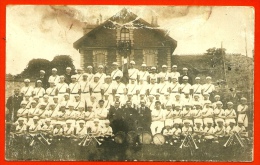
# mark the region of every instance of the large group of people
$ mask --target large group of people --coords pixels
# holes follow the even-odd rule
[[[142,64],[141,70],[135,69],[135,62],[131,61],[128,71],[129,83],[120,82],[123,75],[116,62],[113,63],[113,70],[111,74],[106,74],[102,65],[98,66],[97,73],[93,73],[93,67],[88,65],[86,74],[82,68],[77,69],[77,74],[71,75],[71,67],[67,67],[65,75],[58,75],[56,67],[52,69],[52,75],[46,78],[44,70],[40,70],[40,76],[36,78],[35,87],[31,86],[30,79],[25,79],[23,88],[15,87],[14,94],[8,98],[6,105],[8,111],[6,117],[6,121],[11,123],[16,128],[7,127],[7,132],[11,132],[17,134],[37,134],[40,132],[54,136],[61,136],[81,138],[90,133],[95,136],[113,136],[120,132],[127,132],[140,130],[150,132],[152,136],[159,133],[166,137],[166,141],[172,142],[171,139],[179,139],[191,134],[194,138],[204,138],[209,139],[218,137],[229,136],[235,133],[239,133],[243,137],[247,137],[248,118],[247,113],[249,110],[246,97],[240,98],[240,103],[235,107],[231,101],[227,101],[224,110],[221,96],[216,94],[214,85],[211,77],[207,76],[204,84],[201,83],[201,78],[197,76],[194,80],[189,76],[187,68],[182,68],[183,72],[181,75],[177,70],[177,66],[173,64],[171,73],[169,72],[167,66],[163,65],[159,74],[156,67],[151,67],[151,72],[148,72],[146,64]]]

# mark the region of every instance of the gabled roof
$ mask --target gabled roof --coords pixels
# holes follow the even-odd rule
[[[169,46],[173,48],[173,51],[177,46],[177,41],[171,38],[165,31],[154,26],[144,20],[124,7],[122,10],[107,20],[103,23],[99,25],[88,33],[75,42],[74,41],[73,46],[76,50],[80,48],[82,44],[89,46],[90,45],[101,46],[99,47],[106,46],[116,46],[115,40],[116,40],[115,36],[113,36],[112,32],[116,30],[118,28],[124,26],[136,29],[140,31],[139,33],[140,33],[145,29],[148,31],[152,32],[151,36],[156,36],[156,42],[158,42],[158,46]],[[99,37],[98,34],[100,32],[105,33],[106,37]],[[139,37],[140,42],[144,42],[142,38],[143,37]],[[134,43],[138,43],[139,42],[135,42],[136,38],[134,42]],[[153,39],[155,38],[151,37],[149,38]]]

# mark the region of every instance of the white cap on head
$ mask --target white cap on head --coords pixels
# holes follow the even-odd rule
[[[140,65],[143,67],[144,67],[148,66],[145,64]]]
[[[195,80],[200,80],[200,77],[196,77]]]
[[[239,121],[236,123],[240,124],[244,124],[245,123],[241,120],[237,120]]]
[[[52,71],[57,71],[57,69],[55,68],[53,68]]]
[[[203,95],[206,96],[206,95],[209,96],[209,93],[208,92],[204,92]]]
[[[95,123],[97,123],[98,122],[99,124],[99,119],[96,118],[92,121]]]
[[[34,116],[33,119],[38,120],[40,118],[38,116]]]
[[[180,119],[175,119],[174,122],[174,124],[181,124],[182,122],[182,120]]]
[[[67,67],[66,70],[71,70],[71,67]]]
[[[162,68],[167,68],[167,66],[166,65],[162,65]]]
[[[117,65],[118,67],[118,63],[116,62],[111,63],[114,65]]]
[[[189,69],[186,68],[184,68],[182,69],[187,71]]]
[[[173,65],[172,68],[177,68],[177,65]]]
[[[99,65],[98,68],[104,68],[104,66],[103,65]]]
[[[218,105],[222,105],[224,104],[220,101],[218,101],[217,100],[216,105],[220,104]]]
[[[120,94],[115,94],[115,97],[120,97]]]
[[[224,123],[224,119],[220,118],[216,119],[215,118],[215,122],[216,124],[221,122]]]
[[[69,93],[64,93],[64,96],[69,96]]]
[[[110,121],[109,120],[105,120],[104,123],[106,124],[110,124]]]
[[[227,121],[229,121],[229,123],[234,123],[235,124],[236,123],[235,119],[231,119]]]
[[[20,121],[24,121],[24,118],[22,117],[20,117],[16,120]]]
[[[188,76],[184,76],[183,78],[184,80],[188,80],[189,79]]]
[[[37,80],[37,83],[42,83],[42,81],[41,80]]]
[[[213,79],[209,76],[207,76],[206,79]]]
[[[71,78],[72,79],[76,79],[77,78],[76,75],[72,75]]]
[[[80,124],[85,124],[85,121],[84,120],[80,120],[79,123]]]
[[[21,104],[22,105],[27,105],[27,102],[26,101],[22,101]]]
[[[63,75],[58,76],[61,78],[65,78],[65,76]]]
[[[46,122],[50,122],[52,120],[50,118],[46,118],[45,121]]]
[[[134,64],[135,66],[135,62],[133,61],[131,61],[130,64]]]
[[[41,73],[45,73],[45,71],[44,70],[40,70]]]
[[[220,96],[219,95],[215,95],[214,98],[220,98]]]
[[[227,102],[227,105],[233,105],[233,103],[231,102]]]
[[[90,66],[87,66],[87,69],[92,69],[94,67]]]
[[[42,97],[44,98],[48,98],[50,97],[46,94]]]
[[[194,123],[197,124],[195,123],[203,124],[202,120],[200,119],[194,119]]]
[[[246,101],[248,100],[244,97],[243,97],[240,99]]]
[[[157,68],[155,67],[151,67],[151,69],[155,70]]]
[[[192,121],[190,120],[183,120],[184,125],[185,123],[192,124]]]
[[[30,82],[30,79],[24,79],[24,82]]]
[[[72,124],[72,121],[70,120],[66,120],[66,124]]]

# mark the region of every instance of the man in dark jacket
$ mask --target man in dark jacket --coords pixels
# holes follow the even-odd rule
[[[126,128],[127,125],[126,125],[123,115],[123,111],[120,107],[119,109],[120,103],[121,102],[115,102],[114,106],[111,107],[108,114],[108,118],[111,124],[112,129],[114,134],[115,134],[120,131],[121,131],[125,132]]]
[[[21,102],[22,102],[23,98],[20,94],[20,89],[19,87],[15,87],[14,91],[14,95],[10,96],[7,100],[6,107],[7,108],[6,113],[6,122],[15,122],[17,119],[17,111],[19,110]],[[8,134],[10,131],[11,125],[8,124],[6,128],[6,133]]]
[[[193,78],[190,74],[189,72],[188,74],[188,69],[187,68],[183,68],[183,71],[180,77],[179,78],[179,83],[182,84],[183,82],[183,77],[186,76],[188,77],[188,83],[192,85],[193,85]]]
[[[151,110],[147,107],[145,105],[145,101],[143,100],[141,100],[140,103],[141,106],[138,108],[137,109],[137,128],[140,127],[141,127],[143,131],[149,131],[150,133],[151,117]]]
[[[123,108],[123,117],[127,125],[126,133],[130,131],[136,131],[137,114],[136,108],[135,110],[132,106],[132,102],[131,101],[127,101],[125,106]]]
[[[36,77],[35,86],[37,86],[37,80],[41,80],[42,82],[42,87],[46,90],[49,86],[48,79],[46,75],[45,76],[45,71],[44,70],[40,70],[40,75],[37,79]]]

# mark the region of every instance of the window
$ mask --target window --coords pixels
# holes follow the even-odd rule
[[[120,40],[125,41],[130,40],[130,34],[129,29],[128,29],[124,27],[121,29],[120,36]]]
[[[156,66],[156,55],[154,54],[146,54],[145,58],[145,62],[147,66]]]
[[[105,54],[103,54],[99,53],[101,54],[96,54],[95,57],[96,66],[100,65],[104,65],[105,63]]]

